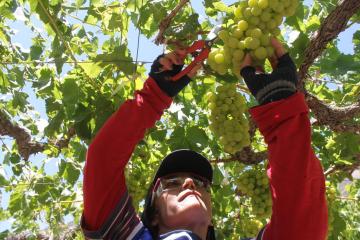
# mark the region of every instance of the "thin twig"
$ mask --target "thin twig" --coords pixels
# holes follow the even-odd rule
[[[77,65],[77,61],[68,43],[63,36],[55,23],[53,18],[48,10],[49,9],[46,9],[42,1],[38,1],[43,11],[44,11],[48,18],[52,27],[56,33],[60,38],[70,55],[70,56],[73,60],[75,64],[76,65]]]

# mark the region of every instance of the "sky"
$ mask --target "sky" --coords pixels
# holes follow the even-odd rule
[[[138,31],[131,25],[129,33],[129,41],[128,46],[134,59],[136,58],[137,47],[138,49],[138,61],[153,61],[157,56],[163,52],[163,46],[158,46],[153,43],[153,39],[148,40],[143,36],[140,35],[140,42],[139,46],[137,45]],[[24,25],[22,15],[20,11],[16,11],[17,20],[13,22],[9,22],[9,26],[17,32],[12,38],[12,42],[16,43],[24,49],[29,50],[31,45],[31,39],[33,35],[32,31],[26,26]],[[354,32],[360,29],[360,24],[356,24],[340,34],[338,38],[339,40],[338,44],[340,51],[346,54],[353,54],[353,48],[352,37]],[[42,130],[47,125],[47,117],[45,113],[45,109],[44,102],[36,98],[30,87],[27,87],[26,90],[29,95],[29,102],[33,104],[36,110],[40,112],[41,118],[38,123]],[[46,172],[49,174],[55,174],[57,171],[57,163],[59,159],[47,159]],[[201,1],[191,0],[192,5],[200,15],[200,21],[205,14]],[[4,192],[1,188],[0,202],[3,208],[7,207],[9,199],[9,194]],[[39,154],[31,157],[31,161],[36,164],[40,164],[46,158],[43,154]],[[0,222],[0,232],[10,227],[9,221]],[[40,30],[42,26],[34,15],[32,19],[34,23]],[[4,153],[0,151],[0,163],[3,161]],[[224,3],[230,4],[237,1],[228,0]],[[309,5],[313,2],[309,0],[305,0],[305,4]],[[65,68],[70,69],[70,64]],[[4,140],[9,144],[10,140]],[[147,50],[151,48],[151,52]],[[146,65],[147,69],[150,65]]]

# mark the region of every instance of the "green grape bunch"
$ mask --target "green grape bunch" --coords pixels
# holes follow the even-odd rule
[[[240,67],[246,53],[250,53],[255,62],[254,65],[262,66],[267,58],[273,56],[274,50],[270,43],[271,36],[279,36],[281,32],[279,27],[282,23],[284,17],[293,16],[299,3],[298,0],[248,0],[246,1],[240,1],[236,8],[234,8],[234,18],[233,23],[219,32],[219,37],[224,44],[223,47],[215,48],[209,53],[208,63],[213,70],[222,75],[227,74],[229,69],[236,76],[240,79]]]
[[[250,145],[249,126],[248,120],[244,114],[246,107],[245,98],[240,93],[236,91],[236,84],[230,83],[218,86],[215,93],[209,93],[210,121],[210,129],[218,139],[220,144],[223,146],[225,152],[232,154],[240,150],[244,147]]]
[[[260,218],[266,218],[271,215],[272,203],[268,179],[266,173],[264,169],[255,169],[255,168],[243,172],[237,179],[237,185],[238,191],[242,194],[247,196],[251,198],[252,211],[254,215]]]
[[[231,240],[237,240],[245,238],[248,238],[256,236],[264,225],[262,222],[252,217],[244,217],[240,216],[234,223],[234,226],[233,231],[231,235]]]
[[[326,194],[328,206],[328,237],[330,238],[333,233],[334,227],[334,210],[335,212],[338,207],[335,205],[337,205],[336,200],[337,191],[335,186],[330,183],[332,182],[326,181]]]

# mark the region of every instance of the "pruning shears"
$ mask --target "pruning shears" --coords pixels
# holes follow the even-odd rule
[[[176,81],[190,72],[196,65],[201,63],[206,59],[207,59],[211,50],[211,48],[217,39],[218,37],[217,33],[221,30],[221,25],[218,25],[213,28],[210,32],[206,38],[210,40],[198,40],[196,41],[190,46],[186,49],[186,54],[190,54],[194,56],[194,58],[192,62],[185,68],[180,72],[171,78],[172,81]]]

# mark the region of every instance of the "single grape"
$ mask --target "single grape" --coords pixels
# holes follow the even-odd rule
[[[280,4],[277,4],[276,7],[273,8],[274,11],[278,13],[282,14],[284,10],[284,5]]]
[[[253,16],[259,16],[262,12],[261,8],[256,6],[251,8],[251,12]]]
[[[243,15],[245,19],[249,19],[252,15],[251,9],[252,10],[250,7],[248,7],[243,10]]]
[[[230,37],[228,41],[228,46],[232,48],[237,48],[238,44],[239,41],[237,41],[239,40],[233,37]]]
[[[252,28],[251,35],[250,36],[254,38],[255,38],[259,39],[262,35],[262,33],[261,29],[257,28],[253,29]]]
[[[241,61],[242,60],[244,56],[244,52],[242,50],[238,49],[239,50],[235,50],[233,54],[233,58],[237,60],[237,61]]]
[[[242,8],[241,7],[237,7],[236,9],[235,7],[234,14],[237,19],[239,19],[243,16],[242,13]]]
[[[258,6],[262,9],[264,9],[268,7],[269,3],[269,1],[267,0],[259,0],[258,2]]]
[[[264,46],[269,46],[270,44],[270,36],[266,34],[263,34],[260,38],[261,45]]]
[[[269,30],[273,29],[277,27],[275,20],[272,19],[267,22],[267,27]]]
[[[250,37],[247,37],[245,40],[245,47],[249,49],[255,49],[259,47],[260,43],[260,41],[258,39]]]
[[[274,55],[274,48],[271,46],[267,46],[266,48],[268,56],[271,57]]]
[[[221,53],[219,53],[215,55],[214,59],[217,64],[220,64],[224,63],[224,59],[225,59],[224,55]]]
[[[229,32],[226,30],[221,30],[218,34],[219,38],[224,41],[224,42],[228,40],[230,36]]]
[[[262,13],[260,17],[261,21],[266,22],[270,20],[272,16],[270,15],[272,14],[266,11]]]
[[[267,56],[267,49],[264,47],[260,47],[255,50],[255,54],[256,58],[261,60],[266,58]]]
[[[243,41],[239,41],[238,46],[238,48],[242,50],[245,49],[245,42]]]
[[[254,25],[258,25],[260,22],[260,18],[255,16],[251,16],[249,20],[250,23]]]
[[[251,37],[253,28],[249,28],[245,33],[246,38],[247,37]]]
[[[238,28],[242,31],[246,31],[248,28],[248,22],[244,20],[240,20],[242,21],[239,21],[237,25],[238,25]]]
[[[241,29],[237,28],[233,31],[233,36],[239,39],[243,36],[243,31]]]
[[[254,7],[258,5],[257,2],[257,0],[248,0],[248,4],[250,7]]]

